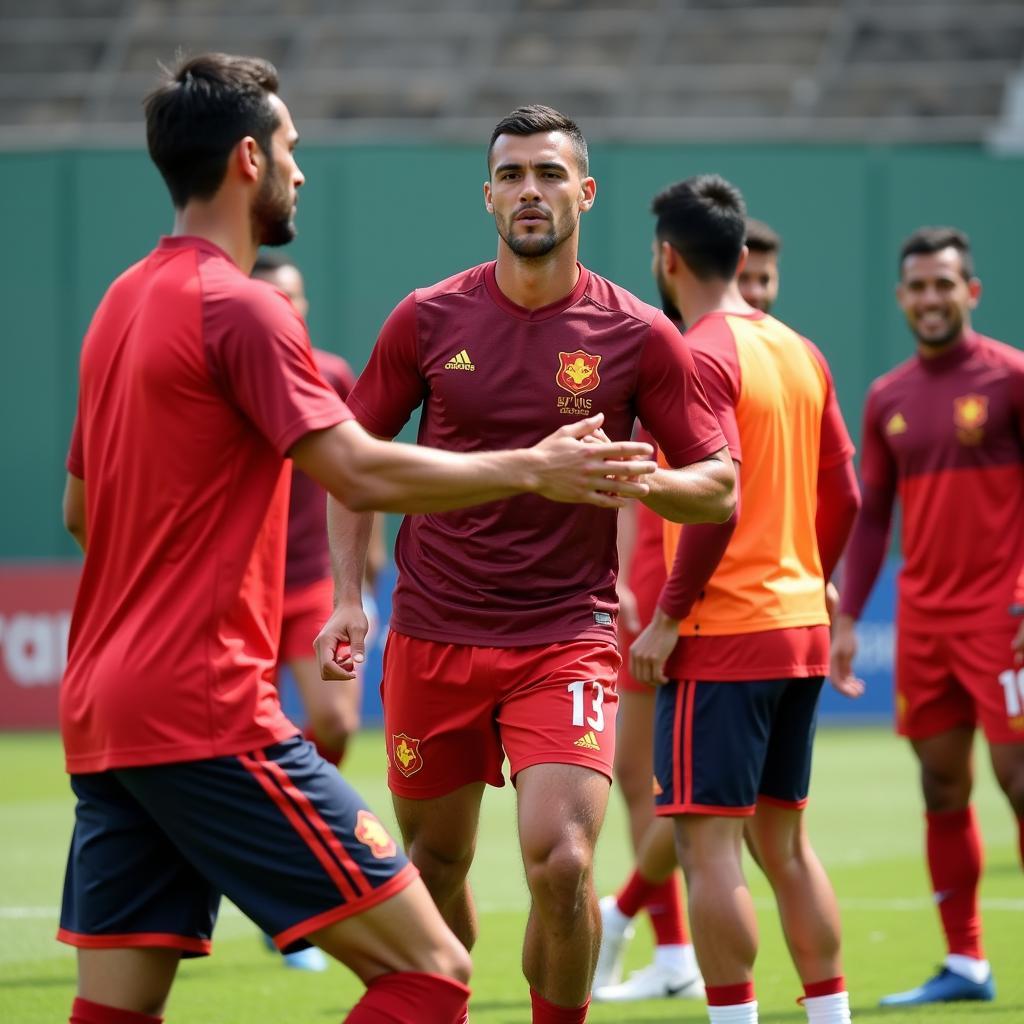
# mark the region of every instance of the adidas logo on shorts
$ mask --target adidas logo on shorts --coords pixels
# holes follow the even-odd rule
[[[601,750],[594,732],[590,731],[575,741],[574,746],[590,750]]]

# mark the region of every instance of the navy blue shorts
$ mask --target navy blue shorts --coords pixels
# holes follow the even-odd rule
[[[701,814],[732,816],[753,815],[759,799],[800,810],[807,802],[818,700],[824,677],[733,682],[671,681],[657,691],[655,719],[655,802],[658,815]]]
[[[70,777],[78,802],[66,874],[58,939],[82,948],[171,947],[193,956],[208,954],[220,896],[224,893],[286,952],[309,945],[302,937],[384,901],[411,883],[417,874],[393,839],[352,788],[310,743],[298,737],[262,750],[206,760],[119,769]]]

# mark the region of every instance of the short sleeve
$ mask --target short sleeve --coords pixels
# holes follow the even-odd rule
[[[204,302],[204,342],[209,370],[229,398],[283,456],[305,433],[328,428],[353,417],[350,411],[318,371],[304,324],[285,296],[255,282],[258,286],[224,300]]]
[[[77,410],[73,426],[70,443],[65,465],[68,472],[80,479],[84,479],[85,473],[81,422],[80,415]]]
[[[810,342],[806,342],[817,360],[825,378],[827,391],[822,415],[819,454],[819,470],[827,470],[843,464],[853,456],[855,448],[851,439],[839,405],[830,368],[823,354]]]
[[[862,431],[861,480],[864,487],[876,488],[886,493],[892,493],[896,482],[896,465],[891,452],[883,436],[878,396],[877,385],[873,385],[869,391],[865,405]]]
[[[415,293],[410,293],[391,313],[383,325],[367,365],[358,379],[349,400],[353,412],[362,426],[371,433],[390,438],[399,433],[414,411],[428,396],[429,390],[419,366]]]
[[[641,422],[653,435],[670,466],[681,467],[698,461],[725,447],[727,442],[702,386],[692,354],[682,335],[663,314],[659,313],[652,323],[647,341],[640,354],[636,392],[636,411]]]

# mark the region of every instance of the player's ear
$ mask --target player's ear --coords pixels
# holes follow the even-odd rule
[[[749,255],[749,247],[745,244],[742,248],[737,264],[734,276],[738,277],[746,265]]]
[[[585,212],[590,210],[595,202],[597,185],[595,179],[589,176],[581,180],[580,189],[580,199],[579,204],[581,211]]]
[[[968,305],[970,309],[976,308],[980,300],[982,293],[982,284],[979,278],[973,277],[968,280],[968,290],[969,296]]]
[[[257,141],[251,136],[247,136],[236,144],[232,153],[232,157],[243,180],[248,181],[258,181],[264,155]]]
[[[489,181],[485,181],[483,185],[483,189],[485,208],[487,212],[493,214],[494,210],[491,195],[491,187]]]

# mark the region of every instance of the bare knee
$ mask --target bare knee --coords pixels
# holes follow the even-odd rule
[[[961,810],[966,807],[970,799],[972,784],[970,773],[955,765],[922,764],[920,777],[922,792],[927,810],[934,813],[940,813]]]
[[[535,903],[544,911],[567,917],[575,916],[583,906],[592,868],[592,848],[583,835],[576,831],[570,831],[552,844],[524,851],[528,884]]]
[[[341,750],[356,731],[357,733],[360,723],[360,716],[355,708],[339,707],[337,708],[323,709],[310,713],[310,723],[314,735],[319,743],[328,748]]]
[[[420,872],[435,901],[441,903],[463,886],[473,861],[475,844],[467,845],[421,834],[413,838],[408,848],[409,857]]]

